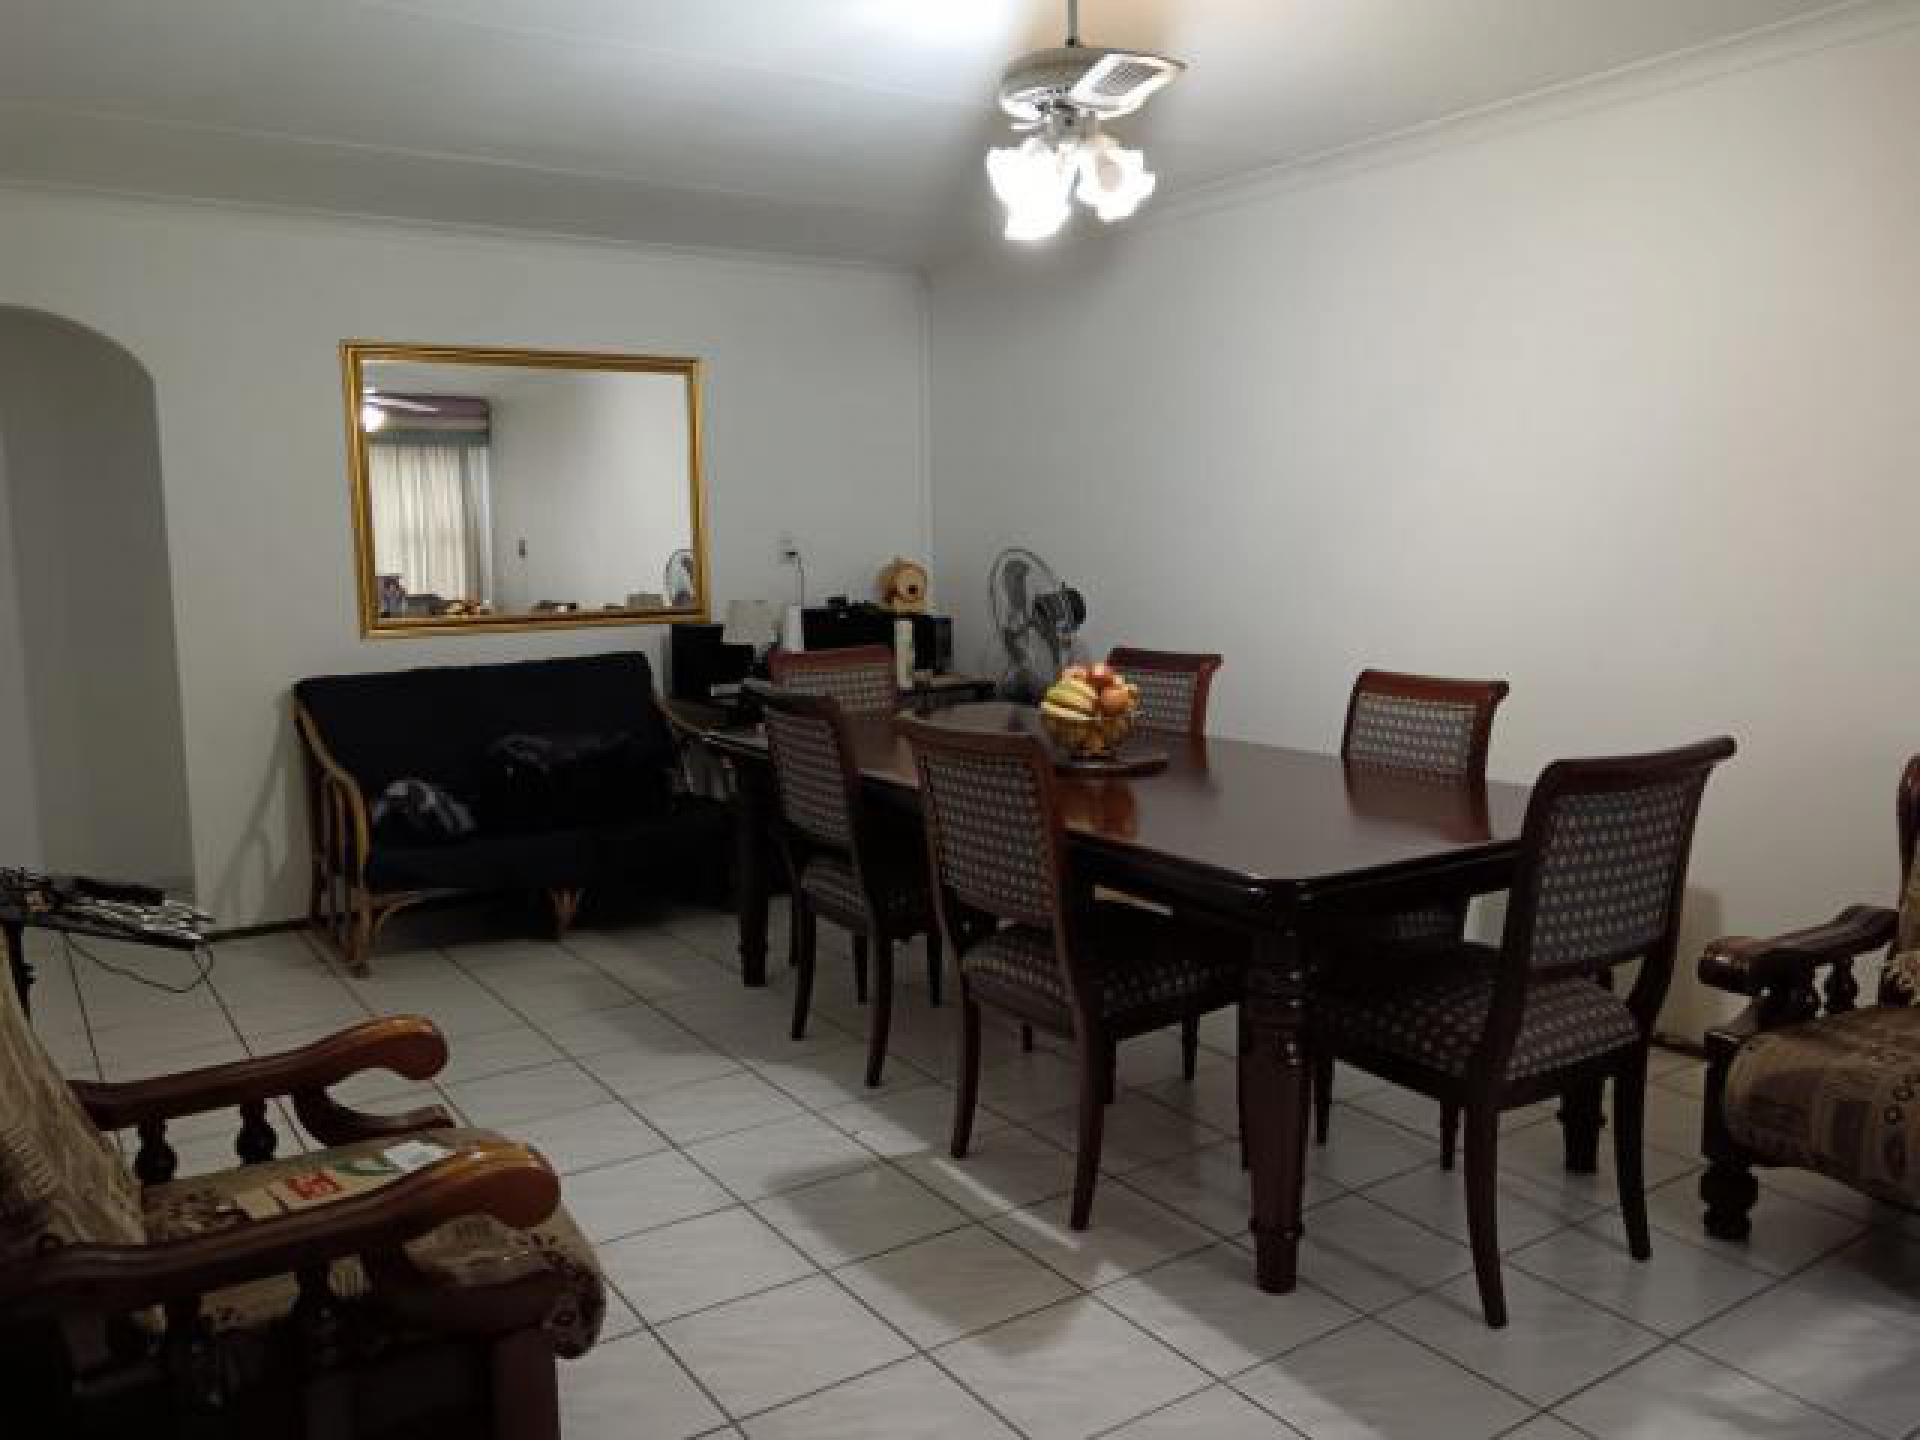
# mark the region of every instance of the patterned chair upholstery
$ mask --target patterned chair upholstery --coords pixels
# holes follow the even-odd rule
[[[1484,782],[1493,715],[1509,691],[1506,683],[1439,679],[1368,670],[1355,679],[1340,752],[1349,765],[1409,773],[1440,783],[1469,784]],[[1353,939],[1372,942],[1458,941],[1463,933],[1468,903],[1463,900],[1369,919]]]
[[[893,945],[920,934],[927,935],[929,983],[932,1001],[939,1004],[943,950],[935,919],[921,838],[909,828],[865,813],[847,731],[847,712],[835,696],[768,688],[760,693],[780,813],[779,840],[795,883],[793,894],[793,959],[799,970],[791,1030],[794,1039],[803,1037],[810,1007],[819,918],[826,918],[852,933],[857,994],[863,1002],[868,998],[867,970],[870,944],[876,961],[875,992],[869,1023],[868,1085],[880,1084],[891,1021]],[[851,670],[808,671],[815,678],[828,674],[845,677]],[[891,694],[892,673],[889,659],[886,681]]]
[[[1355,678],[1340,746],[1343,760],[1352,767],[1407,776],[1439,785],[1483,786],[1493,717],[1508,692],[1507,682],[1446,679],[1368,669]],[[1396,975],[1419,975],[1431,950],[1449,951],[1463,942],[1470,901],[1465,897],[1383,914],[1360,914],[1343,921],[1331,941],[1324,983],[1333,990],[1356,987],[1365,995]],[[1326,1144],[1331,1126],[1332,1066],[1323,1059],[1312,1077],[1316,1142]],[[1457,1114],[1442,1107],[1442,1168],[1452,1168],[1457,1132]]]
[[[1121,903],[1095,902],[1085,923],[1096,964],[1091,975],[1097,1009],[1109,1027],[1130,1031],[1144,1017],[1154,1029],[1167,1009],[1199,1004],[1210,1010],[1238,1002],[1245,973],[1237,958],[1183,946],[1184,932],[1167,914]],[[1017,925],[1000,928],[967,953],[960,966],[970,985],[983,996],[1052,1007],[1057,1029],[1070,1029],[1073,998],[1057,957],[1051,932],[1040,927]]]
[[[1742,1045],[1727,1071],[1722,1102],[1727,1133],[1736,1144],[1769,1163],[1813,1170],[1887,1203],[1920,1209],[1920,1031],[1920,1008],[1873,1006],[1761,1033]]]
[[[301,1395],[299,1302],[323,1293],[346,1344],[332,1365],[351,1373],[360,1361],[481,1346],[478,1367],[426,1357],[438,1380],[414,1387],[413,1407],[465,1414],[494,1363],[494,1382],[551,1386],[552,1359],[583,1356],[596,1342],[606,1311],[606,1292],[592,1248],[564,1210],[552,1206],[558,1183],[531,1153],[488,1132],[452,1129],[438,1112],[419,1112],[402,1123],[357,1113],[303,1086],[323,1071],[334,1080],[367,1067],[429,1073],[446,1059],[444,1041],[418,1020],[375,1021],[296,1052],[156,1080],[105,1084],[66,1081],[40,1044],[9,985],[0,987],[0,1309],[9,1315],[9,1346],[0,1349],[0,1374],[17,1414],[61,1415],[44,1433],[70,1433],[89,1404],[136,1408],[171,1434],[171,1421],[154,1410],[190,1393],[234,1416],[276,1414]],[[238,1198],[280,1178],[373,1155],[409,1137],[445,1146],[468,1180],[487,1163],[498,1180],[535,1173],[545,1219],[518,1229],[450,1199],[435,1203],[434,1221],[412,1222],[406,1209],[384,1211],[380,1223],[403,1236],[404,1264],[379,1259],[378,1240],[325,1250],[329,1201],[276,1221],[251,1220]],[[285,1083],[316,1130],[356,1129],[369,1138],[279,1160],[143,1186],[95,1118],[140,1128],[142,1173],[174,1166],[161,1116],[209,1113],[218,1097],[287,1092],[249,1088]],[[309,1253],[344,1257],[294,1273],[245,1262],[249,1245],[284,1243],[296,1224]],[[140,1290],[150,1259],[161,1273],[211,1277],[188,1295]],[[486,1350],[509,1334],[545,1338],[544,1360],[522,1350],[509,1362]],[[418,1066],[381,1046],[397,1037],[433,1062]],[[91,1399],[71,1378],[84,1368],[106,1378]],[[363,1226],[379,1191],[351,1196]],[[538,1389],[518,1415],[538,1428]],[[193,1345],[177,1344],[176,1325],[198,1326]],[[192,1357],[192,1386],[174,1367]],[[368,1064],[342,1063],[358,1044]],[[62,1281],[74,1265],[90,1282]],[[265,1422],[251,1433],[287,1433]],[[41,1340],[35,1320],[52,1320]]]
[[[1108,654],[1108,664],[1138,686],[1141,700],[1136,723],[1147,728],[1196,736],[1204,735],[1212,680],[1223,663],[1220,655],[1149,650],[1132,647],[1116,647]]]
[[[606,1312],[606,1289],[594,1250],[563,1208],[539,1226],[517,1231],[483,1215],[456,1220],[408,1244],[405,1251],[427,1286],[458,1288],[494,1285],[544,1271],[557,1274],[564,1283],[544,1327],[558,1357],[582,1357],[596,1343]],[[235,1197],[279,1178],[375,1154],[396,1143],[387,1137],[147,1187],[141,1203],[147,1239],[162,1242],[204,1236],[249,1223],[236,1208]],[[217,1290],[205,1296],[202,1313],[217,1335],[261,1334],[290,1313],[299,1293],[293,1275],[280,1275]],[[334,1263],[330,1289],[346,1306],[363,1308],[362,1333],[393,1322],[394,1314],[371,1304],[375,1288],[356,1257]],[[501,1143],[503,1137],[485,1130],[444,1129],[423,1133],[420,1138],[446,1146]]]
[[[956,1159],[967,1154],[978,1090],[981,1007],[990,1005],[1027,1025],[1073,1041],[1079,1069],[1079,1123],[1070,1225],[1083,1230],[1088,1222],[1101,1151],[1104,1105],[1112,1099],[1116,1047],[1121,1041],[1237,1004],[1243,990],[1244,958],[1239,942],[1175,915],[1121,901],[1098,901],[1071,884],[1065,855],[1065,831],[1050,750],[1031,734],[984,733],[912,720],[904,725],[914,750],[941,922],[957,954],[963,1005],[963,1049],[952,1146]]]
[[[1735,1242],[1748,1237],[1758,1189],[1753,1166],[1785,1166],[1813,1170],[1885,1203],[1920,1210],[1920,1008],[1915,1008],[1920,936],[1920,755],[1908,762],[1897,793],[1899,856],[1906,879],[1899,907],[1852,905],[1826,923],[1764,939],[1730,935],[1710,943],[1699,964],[1701,981],[1749,1001],[1743,1014],[1709,1030],[1703,1149],[1710,1165],[1700,1182],[1704,1227],[1714,1237]],[[1860,1006],[1854,964],[1878,952],[1887,953],[1876,1004]]]
[[[1349,996],[1330,997],[1321,1007],[1321,1022],[1336,1047],[1394,1057],[1444,1076],[1463,1079],[1483,1036],[1495,993],[1489,967],[1470,963],[1431,967],[1431,972],[1368,1003]],[[1574,977],[1530,987],[1505,1074],[1516,1081],[1601,1058],[1639,1039],[1630,1011],[1613,993],[1587,979]]]
[[[0,988],[0,1105],[0,1268],[63,1246],[87,1244],[134,1245],[145,1242],[138,1183],[108,1139],[92,1123],[25,1018],[10,983]]]
[[[1427,952],[1425,964],[1392,968],[1377,987],[1333,986],[1314,996],[1309,1030],[1317,1074],[1337,1058],[1409,1087],[1466,1116],[1470,1229],[1482,1304],[1491,1327],[1506,1323],[1494,1197],[1500,1113],[1556,1094],[1569,1096],[1569,1168],[1591,1169],[1600,1084],[1613,1084],[1615,1155],[1630,1249],[1637,1259],[1651,1253],[1640,1154],[1647,1056],[1653,1024],[1669,982],[1695,822],[1710,769],[1734,751],[1728,739],[1655,755],[1555,763],[1542,774],[1531,799],[1502,942],[1497,950],[1462,944]],[[1601,979],[1631,961],[1639,966],[1632,991],[1623,1001]]]
[[[847,715],[891,715],[901,708],[893,653],[884,646],[862,646],[818,651],[793,652],[776,650],[770,658],[770,675],[775,685],[790,692],[832,698]]]

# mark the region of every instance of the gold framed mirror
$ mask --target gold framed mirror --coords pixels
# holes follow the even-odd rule
[[[698,358],[349,341],[340,344],[361,635],[371,637],[707,620],[711,608],[701,446],[701,363]]]

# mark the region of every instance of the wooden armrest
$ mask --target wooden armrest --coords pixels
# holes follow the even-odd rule
[[[1881,907],[1851,906],[1827,923],[1765,939],[1740,936],[1725,937],[1709,943],[1698,964],[1698,976],[1703,983],[1726,992],[1752,997],[1777,988],[1810,985],[1815,971],[1821,966],[1847,960],[1890,944],[1899,921],[1895,911]]]
[[[372,831],[369,807],[358,781],[333,755],[321,734],[317,723],[305,706],[295,702],[296,730],[302,741],[305,753],[317,772],[317,783],[310,795],[310,805],[323,800],[327,787],[337,789],[344,801],[348,828],[346,833],[352,878],[361,879],[371,851]],[[316,845],[320,840],[320,816],[316,813],[309,815]]]
[[[95,1123],[103,1129],[126,1129],[148,1121],[163,1121],[306,1092],[318,1092],[367,1070],[385,1070],[410,1081],[428,1081],[444,1067],[449,1056],[446,1041],[431,1021],[415,1015],[370,1020],[293,1051],[131,1082],[70,1082],[74,1093]]]
[[[293,1273],[365,1253],[391,1253],[405,1243],[455,1219],[482,1214],[521,1230],[550,1218],[559,1203],[560,1183],[541,1157],[527,1146],[503,1142],[468,1146],[382,1188],[306,1210],[185,1239],[130,1246],[76,1245],[0,1271],[0,1310],[25,1317],[77,1313],[122,1313],[204,1294],[253,1279]]]

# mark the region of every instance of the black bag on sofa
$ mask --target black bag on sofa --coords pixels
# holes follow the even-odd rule
[[[589,825],[659,815],[669,808],[671,793],[666,771],[646,746],[630,734],[549,735],[515,734],[496,740],[485,751],[485,767],[475,798],[487,826],[529,831]]]

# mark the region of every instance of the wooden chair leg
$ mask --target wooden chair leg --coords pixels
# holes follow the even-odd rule
[[[577,887],[560,887],[547,891],[555,939],[563,939],[575,923],[584,895],[584,889]]]
[[[893,943],[885,935],[874,938],[874,958],[873,991],[869,1027],[869,1049],[865,1084],[871,1089],[880,1085],[886,1054],[893,997]]]
[[[1082,1043],[1080,1057],[1079,1110],[1075,1174],[1070,1213],[1070,1228],[1079,1231],[1087,1228],[1101,1155],[1105,1104],[1103,1096],[1110,1074],[1109,1066],[1114,1050],[1111,1041],[1097,1039]]]
[[[1644,1181],[1643,1154],[1646,1072],[1646,1053],[1637,1049],[1614,1078],[1614,1152],[1620,1200],[1630,1251],[1635,1260],[1645,1261],[1651,1257],[1651,1246]]]
[[[1023,1053],[1032,1053],[1034,1049],[1034,1033],[1030,1025],[1023,1023],[1020,1028],[1021,1036],[1021,1046]]]
[[[943,945],[940,929],[937,924],[928,931],[926,938],[929,996],[931,1005],[937,1007],[942,1004],[943,972],[944,968]]]
[[[810,907],[796,896],[791,907],[793,938],[791,953],[796,973],[790,1035],[793,1040],[804,1039],[817,963],[817,920]]]
[[[490,1374],[496,1440],[560,1440],[561,1433],[555,1358],[547,1335],[540,1329],[523,1330],[498,1341],[492,1347]]]
[[[1725,1123],[1725,1090],[1727,1076],[1740,1045],[1718,1032],[1708,1032],[1708,1064],[1703,1105],[1702,1151],[1710,1164],[1699,1180],[1698,1195],[1706,1207],[1702,1223],[1709,1236],[1726,1241],[1745,1241],[1751,1233],[1751,1212],[1758,1200],[1759,1188],[1749,1161],[1730,1136]]]
[[[1236,1102],[1240,1163],[1243,1171],[1250,1169],[1250,1153],[1247,1136],[1246,1075],[1246,1058],[1251,1048],[1251,1028],[1248,1021],[1246,1008],[1243,1003],[1237,1011]]]
[[[1318,1053],[1313,1057],[1309,1076],[1314,1108],[1314,1131],[1316,1143],[1324,1146],[1328,1141],[1331,1114],[1334,1059],[1330,1053]]]
[[[856,933],[852,938],[852,950],[857,1003],[866,1004],[869,998],[868,973],[868,938],[863,934]]]
[[[954,1158],[964,1158],[970,1145],[971,1131],[977,1099],[981,1051],[981,1016],[979,1007],[966,993],[963,985],[960,1005],[962,1034],[959,1083],[956,1095],[953,1127],[950,1150]]]
[[[1188,1016],[1182,1021],[1181,1034],[1183,1078],[1189,1082],[1195,1080],[1200,1037],[1200,1016]]]
[[[1451,1172],[1454,1168],[1461,1114],[1460,1106],[1453,1102],[1443,1102],[1441,1108],[1441,1169]]]
[[[1468,1105],[1465,1116],[1468,1217],[1473,1260],[1486,1323],[1492,1328],[1503,1328],[1507,1322],[1498,1235],[1497,1150],[1500,1112],[1491,1105]]]

